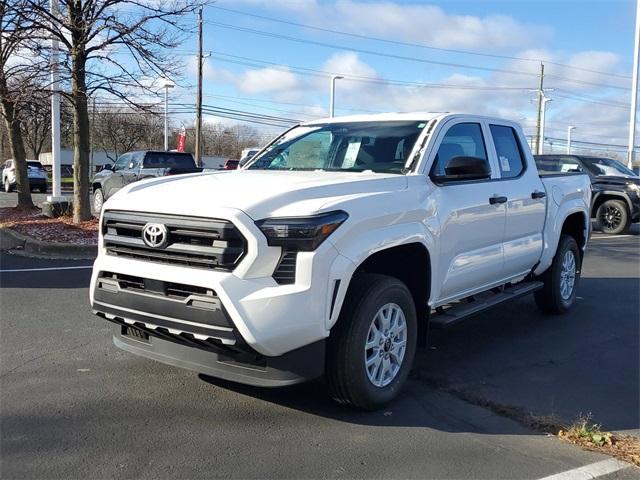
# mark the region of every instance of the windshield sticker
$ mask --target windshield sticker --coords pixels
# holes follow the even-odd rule
[[[355,164],[358,154],[360,150],[361,142],[361,138],[356,141],[351,141],[349,144],[343,161],[342,168],[353,168]]]
[[[509,160],[508,158],[503,156],[499,156],[500,163],[501,167],[502,170],[506,172],[511,170]]]

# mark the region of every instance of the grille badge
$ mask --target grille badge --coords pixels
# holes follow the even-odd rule
[[[142,239],[146,245],[152,248],[162,248],[166,247],[168,240],[168,234],[166,226],[164,224],[156,223],[146,223],[142,231]]]

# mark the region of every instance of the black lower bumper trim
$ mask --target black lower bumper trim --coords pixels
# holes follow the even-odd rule
[[[114,344],[123,350],[170,365],[191,370],[214,377],[245,384],[263,387],[279,387],[303,382],[319,377],[324,373],[325,353],[325,340],[319,341],[277,357],[260,356],[260,361],[247,362],[246,357],[235,354],[231,351],[218,349],[200,349],[186,343],[180,343],[157,336],[150,336],[149,342],[142,342],[122,334],[121,326],[116,326],[114,333]]]

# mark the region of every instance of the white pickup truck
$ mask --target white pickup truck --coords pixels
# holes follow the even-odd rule
[[[333,398],[361,409],[376,409],[396,396],[411,369],[417,344],[424,342],[428,328],[444,327],[501,303],[533,292],[539,308],[548,313],[564,313],[574,303],[584,251],[590,233],[589,210],[591,193],[589,177],[576,172],[540,177],[520,126],[510,121],[473,115],[416,113],[332,118],[299,125],[274,139],[242,169],[153,179],[129,185],[106,202],[101,217],[99,249],[91,281],[90,300],[93,312],[114,323],[114,343],[129,352],[217,377],[258,386],[283,386],[325,375]]]

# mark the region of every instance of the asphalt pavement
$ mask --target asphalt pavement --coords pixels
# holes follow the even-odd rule
[[[554,414],[568,421],[587,411],[607,429],[637,432],[639,425],[639,344],[640,236],[636,228],[631,236],[615,237],[593,234],[575,307],[568,315],[547,317],[538,312],[531,298],[525,298],[431,335],[429,346],[418,354],[414,372],[399,399],[380,412],[362,413],[342,408],[327,398],[322,381],[281,389],[260,389],[224,382],[131,355],[112,346],[110,324],[90,314],[88,302],[89,261],[36,260],[0,253],[0,470],[2,478],[427,478],[540,478],[586,466],[592,477],[595,465],[610,465],[609,458],[531,431],[514,419],[495,414],[486,404],[506,406],[540,415]],[[600,478],[640,478],[640,470],[630,466]]]

